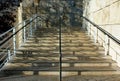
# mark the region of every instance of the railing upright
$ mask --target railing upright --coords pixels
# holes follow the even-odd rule
[[[35,18],[36,18],[35,21],[35,31],[37,28],[37,17],[36,19],[37,15],[36,13]]]
[[[25,44],[26,38],[26,27],[24,27],[23,30],[23,41]],[[25,24],[23,26],[27,25],[26,24],[25,20],[23,24]]]
[[[13,53],[15,56],[16,52],[16,35],[14,35],[13,38]],[[16,31],[15,26],[13,29],[13,35]]]
[[[30,32],[30,36],[34,35],[33,34],[33,26],[32,28],[33,24],[31,21],[30,26],[30,30],[29,30]],[[32,21],[32,18],[29,20]]]
[[[105,49],[105,55],[110,55],[113,57],[111,58],[116,58],[114,54],[113,53],[117,54],[116,55],[116,56],[120,56],[119,52],[116,51],[119,49],[116,49],[120,47],[110,47],[114,45],[111,44],[114,44],[120,46],[120,40],[115,37],[110,33],[102,28],[98,25],[93,22],[87,18],[83,16],[80,17],[83,18],[85,21],[86,19],[87,24],[88,22],[95,27],[91,28],[94,29],[90,31],[95,34],[91,35],[94,37],[95,41],[95,43],[100,42],[102,39],[102,44]],[[119,59],[113,59],[117,61]],[[89,27],[87,28],[88,30],[89,33]],[[120,62],[119,65],[120,67]],[[103,34],[100,34],[101,33]],[[103,36],[100,36],[101,35]]]
[[[35,22],[37,17],[33,18],[31,18],[29,22],[29,20],[26,20],[20,23],[14,27],[2,34],[0,34],[1,39],[2,38],[4,39],[0,41],[0,50],[1,50],[0,54],[3,59],[4,57],[4,61],[2,63],[1,61],[0,67],[0,71],[4,65],[5,64],[11,59],[12,59],[12,57],[16,55],[16,50],[17,48],[15,47],[20,47],[16,45],[18,45],[16,40],[17,40],[21,41],[19,45],[20,45],[24,42],[25,42],[28,36],[33,34],[33,30],[31,29],[33,29],[32,25],[33,26],[32,22]],[[20,38],[20,40],[16,38],[18,33],[20,32],[20,35],[18,35],[22,37],[22,41]],[[17,30],[16,27],[21,26],[22,24],[22,27]],[[5,38],[3,38],[5,36],[7,35],[7,37]],[[36,23],[35,25],[37,25]],[[30,26],[28,26],[29,24]],[[12,31],[12,35],[11,33]],[[2,56],[3,54],[3,58]]]
[[[105,55],[109,55],[109,51],[110,43],[110,39],[106,34],[105,37]]]
[[[61,28],[61,16],[60,14],[59,21],[60,25],[59,26],[59,81],[62,81],[62,48],[61,43],[62,45],[61,35],[61,31],[62,33]]]
[[[95,43],[98,43],[98,30],[99,29],[95,28],[95,33],[94,31],[95,36],[94,34]]]
[[[8,60],[12,59],[11,58],[11,54],[10,49],[6,50],[8,51]]]

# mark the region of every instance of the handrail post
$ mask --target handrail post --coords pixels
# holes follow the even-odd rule
[[[91,35],[91,30],[92,32],[91,28],[91,24],[90,26],[89,29],[90,27],[89,35]]]
[[[90,25],[88,26],[88,35],[91,35],[91,26]],[[89,23],[88,23],[89,24]],[[86,25],[87,26],[87,25]]]
[[[37,28],[37,17],[36,19],[37,15],[36,13],[35,18],[35,31]]]
[[[90,30],[91,32],[90,27],[90,26],[87,27],[88,35],[90,35]],[[85,23],[85,26],[87,26],[87,23]]]
[[[60,52],[59,57],[59,81],[62,81],[62,54],[61,41],[61,16],[60,14],[59,21],[60,25],[59,26],[59,54]]]
[[[96,26],[95,28],[94,35],[95,33],[94,38],[94,42],[97,43],[98,43],[98,28]]]
[[[8,61],[9,59],[10,61],[11,57],[10,49],[6,50],[8,51]]]
[[[105,55],[109,55],[109,51],[110,43],[110,39],[106,34],[105,37]]]
[[[96,33],[96,43],[98,43],[98,36],[99,32],[98,34],[98,28],[96,27],[97,28]]]
[[[26,27],[23,28],[23,41],[25,44],[26,38]],[[24,25],[25,27],[26,22],[24,20]]]
[[[14,35],[13,38],[13,53],[15,56],[16,52],[16,35]],[[15,31],[15,26],[13,29],[13,34],[15,34],[16,30]]]
[[[34,35],[33,34],[32,26],[32,22],[30,24],[30,36]],[[30,21],[32,21],[32,19],[31,17]]]

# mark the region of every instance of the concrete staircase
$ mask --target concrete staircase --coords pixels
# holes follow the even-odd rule
[[[64,77],[73,76],[71,75],[82,76],[92,76],[115,75],[119,75],[120,73],[120,69],[113,60],[112,61],[110,56],[105,56],[104,53],[104,49],[99,44],[95,44],[91,38],[89,37],[87,33],[79,28],[75,27],[77,28],[62,28],[62,56],[63,54],[62,61],[62,76]],[[50,76],[54,76],[59,77],[59,40],[58,29],[54,28],[40,28],[34,33],[36,34],[32,37],[28,38],[28,39],[25,44],[22,45],[17,51],[17,53],[15,57],[7,64],[5,66],[0,73],[2,77],[5,76],[25,75],[33,75]],[[48,80],[44,80],[42,81],[46,81]]]

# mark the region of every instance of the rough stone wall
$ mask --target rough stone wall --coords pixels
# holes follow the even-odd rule
[[[84,7],[83,5],[84,9],[84,16],[86,17],[101,27],[107,31],[120,40],[120,31],[119,33],[120,29],[120,0],[84,0],[83,3]],[[105,48],[105,50],[108,50],[109,49],[109,55],[111,55],[113,59],[113,60],[117,61],[119,66],[120,66],[120,50],[119,52],[120,46],[118,45],[114,42],[112,41],[114,40],[110,40],[110,46],[109,48],[106,46],[107,42],[105,45],[106,40],[106,36],[100,32],[99,33],[99,37],[100,35],[102,39],[101,40],[98,36],[98,40]],[[96,33],[96,28],[95,28],[91,25],[88,23],[87,24],[84,20],[83,24],[84,24],[83,26],[88,28],[88,27],[95,31]],[[90,33],[93,35],[94,38],[95,34],[94,32],[93,32]],[[107,39],[108,41],[108,38]]]
[[[26,18],[31,17],[34,13],[35,15],[35,13],[37,9],[37,15],[41,16],[44,19],[40,22],[42,22],[41,26],[44,27],[45,27],[46,23],[45,24],[45,20],[48,20],[49,22],[49,27],[55,27],[59,26],[60,22],[59,21],[59,17],[61,13],[62,20],[61,22],[62,26],[66,27],[71,26],[79,26],[81,25],[81,21],[80,17],[78,13],[82,8],[81,3],[82,5],[82,0],[40,0],[38,5],[36,9],[36,7],[36,6],[32,4],[33,3],[28,1],[30,0],[24,0],[23,3],[23,15],[24,13],[23,17],[24,15],[23,19]]]

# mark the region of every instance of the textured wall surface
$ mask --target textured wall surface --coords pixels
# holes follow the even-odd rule
[[[104,29],[110,33],[118,39],[120,40],[120,31],[119,33],[120,29],[120,0],[85,0],[83,1],[84,7],[84,16],[86,17],[98,25],[102,28]],[[116,44],[113,40],[109,39],[111,40],[109,41],[108,42],[109,38],[99,31],[98,32],[98,37],[96,37],[95,33],[97,32],[96,27],[95,29],[92,25],[88,24],[90,23],[82,22],[86,24],[82,25],[88,28],[90,28],[89,30],[94,38],[95,38],[96,41],[96,38],[99,42],[100,43],[104,46],[105,50],[105,54],[107,54],[111,55],[113,60],[115,60],[118,64],[120,67],[120,45]],[[90,30],[94,30],[96,32],[94,32]],[[109,47],[108,45],[109,43]]]
[[[84,16],[85,16],[87,17],[94,22],[99,25],[103,28],[110,32],[111,33],[115,36],[120,39],[120,32],[119,34],[120,28],[120,0],[84,0],[84,5],[85,3],[84,9],[85,7]]]

